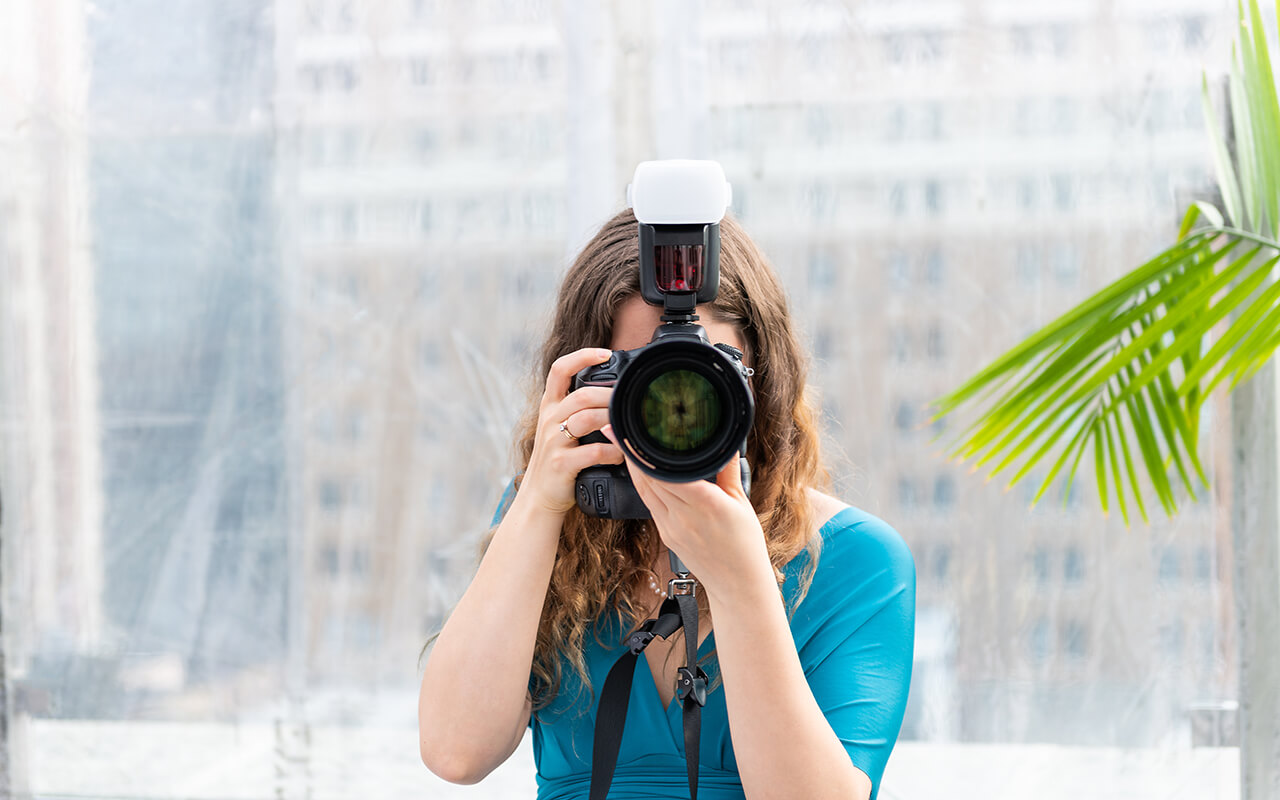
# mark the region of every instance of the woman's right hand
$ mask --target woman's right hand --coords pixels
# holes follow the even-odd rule
[[[608,406],[613,387],[587,386],[570,392],[574,375],[584,368],[607,361],[611,354],[611,350],[599,348],[583,348],[560,357],[552,364],[540,405],[533,449],[518,491],[549,512],[563,514],[575,505],[575,477],[584,468],[599,464],[622,464],[623,455],[619,447],[611,442],[579,444],[578,439],[608,424]],[[573,440],[559,429],[562,421]]]

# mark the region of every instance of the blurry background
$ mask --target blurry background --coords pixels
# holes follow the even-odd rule
[[[416,746],[417,653],[470,581],[480,536],[511,473],[510,442],[560,275],[592,230],[619,209],[635,163],[649,158],[717,158],[734,186],[734,211],[783,275],[812,352],[830,463],[843,499],[889,521],[912,547],[920,577],[911,705],[880,797],[1063,797],[1106,787],[1118,797],[1238,796],[1237,749],[1204,745],[1236,699],[1225,405],[1220,396],[1201,429],[1214,493],[1147,527],[1102,517],[1091,475],[1029,509],[1037,474],[1010,490],[940,456],[963,420],[927,424],[925,405],[1028,334],[1171,242],[1186,202],[1215,192],[1199,92],[1202,70],[1219,92],[1235,5],[1221,0],[884,0],[640,2],[576,0],[0,0],[0,610],[3,614],[0,791],[16,797],[533,797],[529,741],[491,778],[473,788],[444,785],[420,763]]]

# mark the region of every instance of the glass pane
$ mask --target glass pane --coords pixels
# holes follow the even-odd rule
[[[931,797],[1017,769],[1016,796],[1068,797],[1108,786],[1119,797],[1238,796],[1236,748],[1192,748],[1194,719],[1219,719],[1237,698],[1230,517],[1219,490],[1132,530],[1100,513],[1092,474],[1031,504],[1043,469],[1011,489],[940,455],[966,420],[929,421],[927,403],[1170,242],[1186,203],[1215,191],[1199,91],[1203,69],[1215,87],[1228,61],[1234,6],[1214,0],[1052,4],[992,0],[834,1],[716,0],[694,3],[390,0],[186,0],[152,3],[10,0],[0,14],[0,531],[9,789],[17,796],[226,797],[536,796],[531,738],[477,788],[453,787],[426,770],[415,747],[421,650],[468,586],[495,504],[513,472],[511,445],[557,288],[571,257],[622,201],[633,165],[648,158],[714,157],[734,184],[733,211],[785,279],[821,405],[825,451],[841,499],[886,520],[909,542],[919,577],[912,697],[881,796]],[[1204,413],[1202,452],[1214,484],[1228,463],[1227,399],[1220,392]]]

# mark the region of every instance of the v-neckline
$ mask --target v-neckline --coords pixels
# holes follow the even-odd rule
[[[649,675],[648,686],[659,706],[662,701],[657,685],[657,681],[653,667],[648,658],[648,649],[642,651],[640,656],[643,660]],[[715,632],[713,627],[698,647],[697,654],[700,660],[704,649],[713,640]],[[673,694],[672,700],[662,709],[664,716],[669,716],[672,708],[679,708],[679,694]],[[681,654],[685,651],[682,643]]]

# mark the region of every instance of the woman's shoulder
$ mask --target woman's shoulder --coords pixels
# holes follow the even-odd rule
[[[913,607],[916,582],[915,565],[909,547],[896,529],[877,515],[825,495],[818,497],[811,495],[815,517],[824,520],[814,536],[820,539],[816,561],[807,590],[804,577],[809,571],[811,551],[804,548],[787,567],[784,591],[789,603],[800,603],[792,624],[798,636],[807,636],[819,628],[834,624],[837,628],[853,630],[886,606]]]
[[[902,577],[909,573],[914,578],[914,562],[909,546],[896,528],[879,516],[812,488],[809,492],[813,518],[822,521],[817,533],[821,536],[820,568],[865,571],[869,569],[877,571],[884,570]]]

